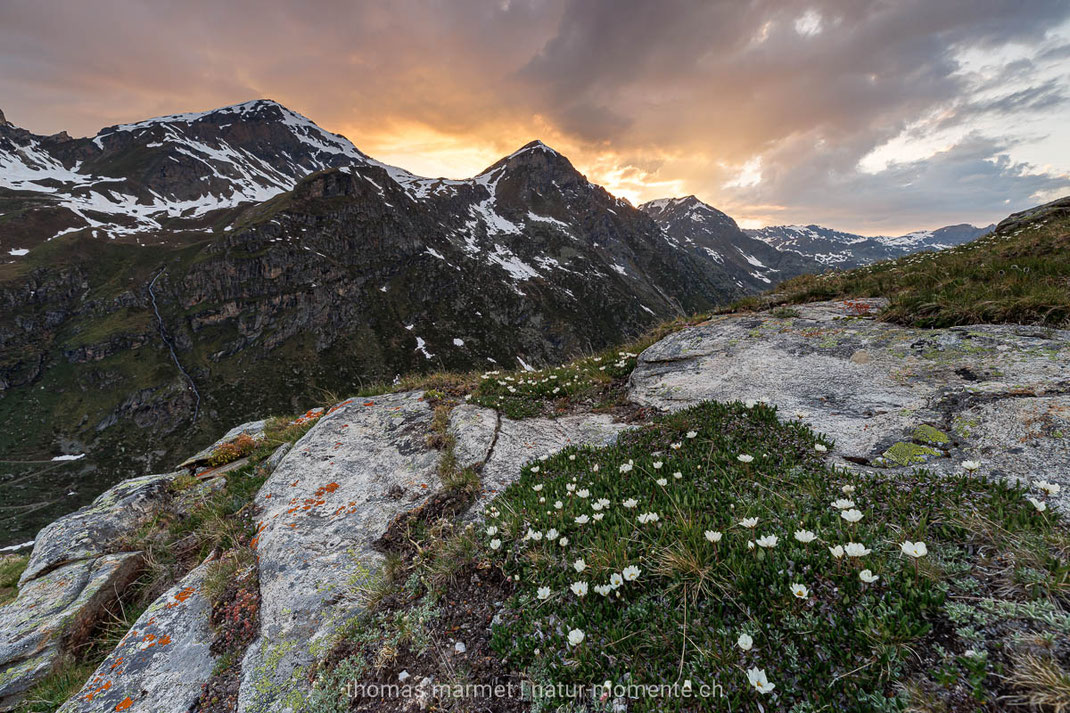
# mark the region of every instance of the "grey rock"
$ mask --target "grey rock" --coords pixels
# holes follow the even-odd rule
[[[262,511],[256,543],[259,557],[262,604],[260,637],[246,650],[238,711],[251,713],[300,710],[306,685],[307,667],[329,648],[335,629],[360,610],[359,588],[373,577],[383,558],[372,546],[396,516],[417,506],[439,488],[436,469],[441,454],[426,444],[433,412],[418,392],[378,396],[370,407],[356,399],[325,416],[290,450],[259,492],[256,501]],[[396,487],[406,492],[406,498],[392,498],[389,493]]]
[[[260,466],[262,472],[269,474],[275,470],[289,451],[292,445],[287,442],[279,446]]]
[[[220,438],[205,448],[181,462],[175,469],[191,468],[205,463],[210,457],[217,447],[225,443],[232,441],[244,433],[254,438],[258,438],[263,435],[267,421],[263,419],[242,424],[229,430]]]
[[[194,570],[148,608],[80,691],[60,708],[60,713],[111,713],[118,710],[133,713],[186,713],[199,696],[214,667],[214,659],[209,650],[213,636],[209,623],[211,603],[202,588],[211,563],[205,563]]]
[[[451,412],[448,430],[455,440],[454,453],[458,463],[463,468],[484,464],[491,452],[499,423],[499,416],[495,410],[467,404],[463,404],[455,407]]]
[[[100,495],[89,505],[46,526],[38,535],[28,564],[19,581],[24,583],[66,563],[94,557],[111,550],[122,537],[137,530],[148,516],[161,506],[167,497],[167,486],[177,475],[176,473],[144,476],[121,482]]]
[[[629,428],[626,424],[616,423],[608,414],[581,414],[561,417],[556,419],[539,418],[520,420],[502,418],[493,448],[481,471],[483,495],[473,507],[473,514],[479,514],[491,499],[504,490],[518,478],[521,467],[528,461],[552,455],[571,445],[584,445],[603,446],[613,443],[621,432]]]
[[[802,411],[808,424],[837,442],[833,455],[877,463],[880,455],[897,443],[911,441],[915,428],[924,424],[949,434],[940,458],[931,459],[926,466],[941,470],[952,468],[971,455],[992,461],[991,471],[1022,478],[1070,472],[1066,441],[1052,435],[1061,428],[1033,429],[1036,443],[1027,447],[1036,459],[1016,453],[1032,422],[1044,417],[1053,423],[1061,417],[1058,407],[1070,392],[1070,333],[1007,325],[986,325],[937,330],[912,329],[857,316],[842,303],[829,302],[798,306],[799,318],[777,319],[767,313],[716,317],[705,324],[672,334],[643,352],[629,384],[631,398],[639,404],[672,411],[706,400],[763,400],[777,406],[785,418]]]
[[[50,673],[67,647],[83,642],[101,613],[138,574],[141,558],[139,553],[122,553],[77,561],[59,567],[21,586],[16,599],[0,607],[0,710],[9,710],[33,684]]]

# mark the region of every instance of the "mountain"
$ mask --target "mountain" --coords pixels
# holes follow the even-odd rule
[[[0,123],[0,206],[5,216],[4,248],[23,250],[45,240],[90,227],[100,237],[119,238],[182,231],[210,231],[222,211],[244,204],[260,202],[293,188],[300,179],[320,169],[352,165],[381,165],[357,150],[346,138],[325,131],[305,117],[271,100],[258,100],[206,112],[171,115],[102,129],[95,137],[74,139],[65,133],[42,137],[8,123]],[[395,179],[404,182],[417,179],[400,169],[389,169]]]
[[[678,245],[694,253],[708,257],[727,269],[739,288],[749,291],[762,291],[786,279],[802,274],[822,271],[822,266],[813,260],[790,251],[781,251],[745,233],[730,216],[690,195],[686,197],[654,200],[640,205],[639,209],[653,218]]]
[[[540,365],[621,342],[666,319],[706,310],[747,293],[747,283],[707,253],[684,246],[644,213],[590,182],[561,154],[538,141],[527,144],[468,180],[426,179],[371,159],[344,139],[273,102],[259,101],[204,113],[175,115],[106,129],[93,138],[41,137],[10,125],[0,126],[0,220],[9,228],[0,239],[9,261],[0,268],[0,417],[8,425],[0,436],[2,459],[27,464],[64,454],[87,456],[45,476],[29,465],[0,469],[0,499],[27,503],[47,476],[55,493],[25,521],[16,513],[3,521],[14,532],[85,501],[123,475],[171,466],[178,453],[213,439],[222,425],[266,413],[292,412],[323,401],[323,394],[388,382],[406,373]]]
[[[945,249],[971,241],[991,231],[995,225],[979,228],[965,223],[927,231],[919,231],[896,237],[882,236],[870,237],[847,233],[816,225],[801,226],[797,225],[775,226],[745,230],[747,234],[772,246],[780,251],[791,252],[810,258],[827,267],[846,268],[855,267],[916,252]]]

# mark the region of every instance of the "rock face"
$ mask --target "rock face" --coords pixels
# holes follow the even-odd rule
[[[767,243],[750,236],[740,228],[734,219],[692,195],[682,198],[661,199],[642,204],[639,209],[651,216],[666,233],[685,249],[707,256],[726,268],[739,288],[751,291],[763,291],[778,283],[801,274],[819,272],[824,269],[823,265],[796,252],[779,250]]]
[[[796,307],[799,317],[777,319],[768,314],[718,317],[703,325],[673,334],[645,351],[631,377],[630,396],[638,403],[672,411],[706,400],[762,400],[777,406],[786,418],[799,417],[836,441],[835,455],[855,463],[884,467],[922,465],[944,471],[961,471],[961,460],[981,460],[983,472],[1000,477],[1048,478],[1070,486],[1070,410],[1070,333],[1023,327],[986,325],[930,331],[893,326],[869,317],[881,303],[869,300],[849,303],[820,303]]]
[[[197,700],[213,669],[214,659],[209,650],[213,635],[209,624],[210,602],[202,589],[209,563],[205,563],[193,571],[174,587],[149,606],[114,650],[105,660],[81,690],[60,709],[60,713],[111,713],[118,710],[133,713],[186,713]]]

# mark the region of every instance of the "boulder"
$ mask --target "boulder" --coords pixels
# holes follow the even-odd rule
[[[55,568],[35,579],[21,585],[16,599],[0,607],[0,710],[9,710],[33,684],[49,674],[67,647],[83,642],[107,607],[116,600],[117,594],[130,584],[140,571],[140,553],[120,553],[75,561]]]
[[[202,587],[211,563],[205,563],[192,571],[176,585],[150,605],[80,691],[59,709],[60,713],[112,713],[116,711],[131,713],[186,713],[197,700],[214,667],[214,659],[210,652],[213,635],[209,621],[211,604]]]
[[[20,579],[20,585],[64,564],[94,557],[110,551],[123,536],[134,532],[142,525],[145,519],[159,508],[168,496],[167,487],[177,473],[144,476],[121,482],[100,495],[89,505],[46,526],[37,536],[29,562]]]

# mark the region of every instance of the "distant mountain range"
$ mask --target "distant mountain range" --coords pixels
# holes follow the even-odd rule
[[[691,196],[632,206],[589,181],[562,154],[535,140],[466,180],[424,178],[374,160],[348,141],[275,102],[260,100],[206,112],[173,115],[103,129],[95,137],[40,136],[0,119],[0,415],[0,453],[12,460],[46,459],[59,454],[88,453],[74,464],[86,479],[140,473],[170,465],[173,456],[218,436],[219,429],[256,414],[291,412],[332,393],[416,371],[512,368],[549,363],[621,342],[664,320],[705,310],[839,261],[830,256],[849,253],[853,260],[878,259],[870,250],[926,249],[941,244],[940,232],[903,244],[854,236],[781,240],[771,231],[748,234],[725,214]],[[0,474],[0,489],[26,487],[23,480]]]
[[[968,224],[960,224],[927,231],[919,231],[896,237],[881,236],[870,237],[853,234],[815,225],[800,226],[796,225],[774,226],[744,231],[750,236],[766,243],[779,251],[792,252],[816,261],[824,267],[849,268],[916,252],[946,249],[975,239],[993,230],[994,225],[979,228]]]

